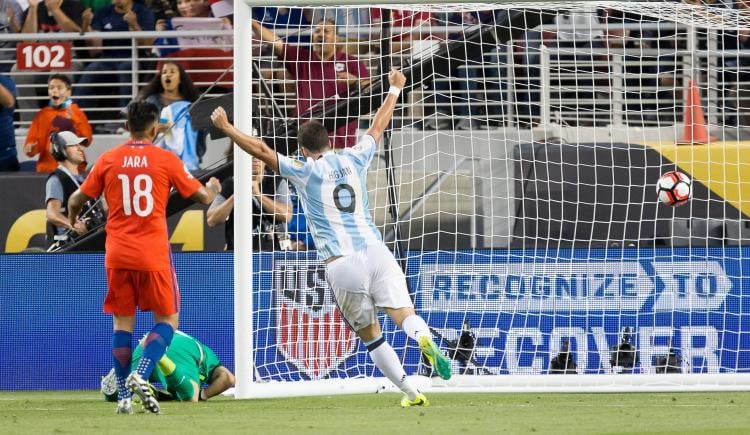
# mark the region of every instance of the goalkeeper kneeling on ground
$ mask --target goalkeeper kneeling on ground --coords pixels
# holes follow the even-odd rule
[[[154,393],[159,401],[166,400],[172,400],[196,402],[200,400],[206,400],[223,392],[235,385],[235,377],[228,369],[222,366],[218,358],[210,348],[193,337],[178,330],[166,352],[153,371],[149,379]],[[117,381],[113,369],[101,380],[101,391],[107,401],[117,401]],[[134,371],[137,366],[143,350],[143,338],[132,354],[132,365]],[[153,387],[153,383],[159,383],[166,390],[160,390]]]

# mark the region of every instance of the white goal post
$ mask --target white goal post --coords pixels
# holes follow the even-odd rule
[[[258,134],[285,153],[296,152],[296,129],[304,119],[321,119],[341,144],[351,143],[350,124],[361,134],[388,88],[381,83],[383,67],[398,65],[410,80],[391,126],[367,177],[372,217],[403,266],[416,309],[430,325],[442,350],[452,358],[455,376],[447,382],[433,376],[421,362],[417,346],[381,315],[384,333],[420,389],[429,392],[588,392],[750,390],[750,184],[749,180],[750,96],[743,88],[750,83],[750,47],[741,42],[750,31],[750,11],[666,2],[510,2],[463,4],[398,0],[379,7],[378,20],[365,0],[346,0],[344,6],[315,1],[287,3],[291,13],[336,20],[341,57],[335,57],[335,71],[370,75],[330,94],[316,74],[300,93],[303,57],[281,59],[252,39],[251,8],[268,6],[255,0],[234,1],[234,123],[242,132]],[[235,213],[234,285],[236,398],[249,398],[368,393],[397,390],[375,367],[363,346],[338,315],[314,251],[274,250],[254,253],[251,159],[238,148],[234,149]],[[658,204],[654,186],[660,174],[669,170],[685,171],[693,181],[692,201],[677,209]],[[311,24],[295,25],[271,19],[265,23],[290,46],[310,47]],[[326,98],[318,98],[308,87],[320,85]],[[277,222],[276,233],[291,231],[286,222]]]

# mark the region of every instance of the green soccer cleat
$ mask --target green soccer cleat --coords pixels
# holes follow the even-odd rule
[[[416,407],[414,406],[429,407],[429,402],[425,395],[421,393],[418,393],[415,400],[411,401],[408,399],[408,395],[404,395],[401,401],[401,406],[405,408],[408,407]]]
[[[442,379],[446,380],[450,379],[452,375],[451,370],[451,363],[443,354],[434,342],[429,336],[421,336],[418,341],[420,350],[429,361],[433,368]]]

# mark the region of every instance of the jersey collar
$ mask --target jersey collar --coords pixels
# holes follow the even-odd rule
[[[134,140],[130,139],[124,144],[127,146],[145,146],[152,145],[154,144],[150,141],[146,140]]]

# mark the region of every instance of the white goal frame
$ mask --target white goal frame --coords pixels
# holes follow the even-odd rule
[[[251,291],[253,271],[252,237],[247,230],[251,228],[251,158],[235,146],[234,163],[235,192],[234,305],[234,346],[236,383],[234,394],[237,399],[393,392],[398,390],[385,378],[361,378],[305,381],[297,382],[255,382],[253,335],[253,300]],[[750,374],[722,373],[718,374],[595,374],[581,374],[573,376],[528,375],[454,376],[450,381],[414,376],[414,382],[422,391],[431,392],[668,392],[750,390]],[[252,94],[252,82],[251,17],[251,6],[269,6],[268,2],[257,0],[239,0],[234,2],[234,121],[237,128],[247,134],[252,134],[250,116],[240,116],[251,112],[251,98],[241,98]],[[283,0],[274,2],[273,6],[332,6],[330,1],[316,0],[300,1]],[[368,0],[346,0],[339,5],[372,5]],[[390,0],[393,5],[415,3],[408,0]],[[432,0],[434,4],[457,3],[445,0]],[[515,0],[514,3],[525,3],[533,0]],[[507,3],[502,0],[490,3]]]

